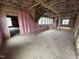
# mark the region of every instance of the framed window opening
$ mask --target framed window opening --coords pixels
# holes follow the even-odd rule
[[[42,17],[41,17],[38,22],[39,25],[44,25],[53,24],[53,19],[52,18]]]
[[[9,17],[6,18],[8,27],[12,27],[12,19]]]
[[[62,21],[62,25],[69,25],[70,19],[63,19]]]

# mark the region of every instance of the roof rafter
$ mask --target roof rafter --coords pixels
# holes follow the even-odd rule
[[[29,10],[37,6],[38,5],[40,4],[38,3],[35,4],[26,10]]]
[[[40,0],[35,0],[35,1],[40,3],[40,4],[46,8],[47,8],[52,11],[56,13],[56,14],[60,14],[58,12],[49,6],[47,4]]]
[[[8,1],[0,1],[1,4],[12,7],[19,9],[18,8],[21,8],[21,6],[25,9],[26,7],[19,3],[18,2],[16,6],[16,4],[9,3]],[[18,3],[20,5],[22,5],[18,7],[17,7]]]
[[[3,4],[7,6],[16,7],[15,5],[2,1],[0,1],[0,4]]]
[[[35,7],[41,3],[38,2],[32,6],[26,10],[29,10]],[[44,0],[45,3],[47,0]]]
[[[64,2],[66,0],[61,0],[60,2],[52,3],[48,6],[50,7],[57,4]]]

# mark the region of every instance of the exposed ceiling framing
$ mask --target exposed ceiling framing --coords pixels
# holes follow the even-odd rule
[[[46,8],[47,8],[53,12],[56,12],[54,13],[58,14],[58,12],[49,6],[41,0],[35,0],[35,1],[40,3],[40,4]]]
[[[28,11],[32,9],[35,9],[36,13],[35,16],[37,17],[34,18],[40,18],[38,16],[40,16],[40,17],[45,14],[46,16],[53,15],[51,16],[60,15],[73,15],[79,12],[79,0],[0,0],[0,4],[5,4],[3,5],[10,6],[16,8],[24,9]],[[42,11],[43,11],[43,12],[42,13]],[[48,13],[49,13],[49,14],[48,15]],[[51,15],[51,13],[52,13],[52,14]],[[37,16],[36,16],[36,15],[37,15]]]

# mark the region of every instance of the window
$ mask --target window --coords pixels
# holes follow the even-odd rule
[[[8,17],[6,18],[8,26],[12,26],[12,22],[10,17]]]
[[[43,17],[42,16],[39,20],[38,24],[53,24],[53,19],[51,18]]]
[[[62,22],[63,25],[69,25],[69,19],[64,19]]]

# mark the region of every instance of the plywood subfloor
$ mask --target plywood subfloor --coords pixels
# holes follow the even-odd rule
[[[75,46],[74,41],[73,43],[74,39],[73,41],[73,34],[71,32],[67,32],[52,30],[47,30],[45,31],[36,33],[32,33],[27,35],[20,36],[16,36],[8,40],[6,46],[7,54],[6,52],[6,57],[4,58],[9,59],[76,59],[76,54],[74,46]]]

